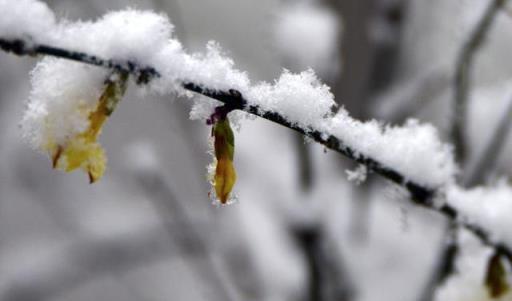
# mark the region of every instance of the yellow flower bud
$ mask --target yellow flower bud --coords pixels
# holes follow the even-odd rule
[[[68,172],[80,168],[88,174],[91,183],[96,182],[103,174],[106,168],[106,157],[103,149],[97,141],[103,125],[115,108],[115,107],[125,93],[128,74],[122,73],[115,79],[109,79],[94,111],[89,114],[89,127],[83,132],[70,139],[63,145],[50,144],[49,149],[53,160],[53,167]]]

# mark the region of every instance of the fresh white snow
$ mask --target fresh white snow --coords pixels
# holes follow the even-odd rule
[[[309,70],[296,74],[286,71],[273,83],[259,83],[252,86],[246,73],[236,69],[233,60],[225,56],[215,42],[208,43],[205,53],[189,54],[172,35],[173,26],[166,16],[147,11],[128,10],[109,13],[97,21],[75,22],[65,20],[58,23],[53,32],[47,32],[48,42],[68,48],[82,51],[108,58],[133,61],[143,66],[154,66],[162,76],[151,83],[145,88],[151,92],[165,94],[174,93],[189,95],[179,84],[190,81],[213,89],[238,89],[251,105],[258,106],[262,112],[270,111],[278,113],[294,124],[308,131],[315,130],[337,137],[361,155],[372,157],[386,166],[404,174],[407,179],[429,187],[435,188],[451,182],[457,169],[454,163],[450,146],[441,142],[434,127],[410,119],[404,126],[387,126],[375,121],[361,122],[350,117],[342,107],[334,117],[331,109],[335,106],[334,97],[328,86],[322,84],[313,71]],[[44,59],[34,70],[32,80],[33,87],[22,126],[24,133],[36,148],[41,148],[50,138],[59,142],[86,128],[88,121],[83,106],[90,108],[94,106],[106,72],[98,68],[82,66],[54,59]],[[193,112],[196,118],[207,118],[215,103],[196,97]],[[31,34],[30,27],[43,20],[22,18],[13,34],[23,37],[22,28],[28,27],[27,34]],[[16,2],[11,2],[5,9],[20,9]]]
[[[296,74],[285,70],[275,82],[251,84],[248,74],[237,69],[232,59],[224,55],[219,45],[214,42],[208,43],[204,53],[188,53],[177,39],[173,38],[173,25],[165,15],[131,9],[107,14],[96,21],[75,22],[67,20],[56,22],[53,13],[44,3],[30,0],[9,1],[0,0],[0,11],[7,12],[0,20],[0,37],[10,39],[21,38],[68,48],[118,60],[129,60],[144,66],[154,66],[162,75],[144,87],[149,93],[191,95],[181,87],[181,83],[190,81],[213,89],[236,89],[242,93],[250,105],[258,106],[261,112],[275,112],[306,131],[318,130],[326,135],[334,135],[362,156],[370,157],[404,175],[406,179],[431,188],[440,188],[445,191],[447,203],[457,209],[462,220],[479,225],[492,234],[491,239],[512,245],[512,234],[510,223],[512,212],[512,188],[504,180],[490,187],[479,187],[467,190],[454,185],[454,177],[457,171],[450,145],[443,143],[434,127],[412,119],[400,126],[391,126],[372,120],[363,122],[352,118],[344,108],[340,108],[336,114],[332,112],[335,102],[329,87],[320,82],[312,69]],[[35,148],[44,150],[49,143],[62,143],[86,129],[89,125],[88,114],[97,104],[108,70],[53,58],[44,58],[37,65],[31,75],[32,89],[21,125],[23,135]],[[478,254],[469,256],[483,261],[468,267],[471,277],[463,281],[463,287],[476,286],[489,252],[485,250],[478,250]],[[216,102],[195,96],[192,114],[194,118],[205,119],[211,114]],[[446,290],[438,296],[441,300],[456,300],[450,291]],[[363,170],[348,175],[357,180],[364,175]],[[461,269],[470,262],[462,261]],[[283,30],[290,28],[283,25]],[[467,300],[464,295],[460,300]]]
[[[461,214],[461,218],[470,223],[479,225],[489,232],[492,240],[505,242],[512,247],[512,228],[510,224],[512,213],[512,188],[505,180],[501,180],[494,184],[486,187],[478,187],[466,190],[456,186],[452,186],[447,189],[446,195],[447,203],[454,207]]]

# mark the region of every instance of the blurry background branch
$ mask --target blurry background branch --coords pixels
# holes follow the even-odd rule
[[[500,9],[504,4],[506,0],[491,0],[488,6],[472,32],[469,38],[463,46],[457,59],[454,80],[454,99],[452,112],[453,116],[451,131],[452,140],[455,147],[455,153],[458,163],[463,167],[466,160],[467,153],[466,146],[465,132],[467,128],[467,110],[470,87],[472,65],[476,54],[483,44],[487,35],[491,28],[497,14]]]
[[[467,157],[469,152],[466,137],[469,104],[471,84],[471,70],[477,53],[484,43],[498,12],[504,4],[504,0],[491,0],[460,50],[456,59],[455,72],[452,84],[453,84],[454,98],[452,103],[451,122],[449,133],[453,142],[456,160],[463,170],[461,183],[466,186],[471,186],[480,182],[488,172],[491,164],[504,143],[503,139],[508,131],[509,123],[503,119],[495,133],[474,165],[465,168]],[[444,239],[441,243],[438,262],[433,270],[421,297],[422,301],[435,300],[435,287],[440,287],[455,271],[455,261],[459,252],[459,246],[456,238],[458,225],[450,220],[444,234]],[[439,93],[449,82],[440,76],[436,86],[432,87],[421,85],[419,91],[423,88]],[[510,112],[507,111],[504,116],[508,120]],[[426,99],[436,99],[431,96]],[[439,75],[443,75],[442,69]],[[406,104],[414,102],[402,102]]]
[[[469,166],[464,179],[464,185],[469,187],[484,184],[484,181],[489,174],[494,171],[497,162],[507,141],[507,136],[510,131],[512,122],[512,98],[510,98],[506,108],[503,112],[498,124],[485,146],[481,154],[477,158],[474,164]]]
[[[377,108],[375,112],[377,116],[386,120],[392,123],[400,123],[422,111],[429,103],[435,100],[438,95],[442,93],[450,84],[448,73],[444,68],[438,67],[433,69],[429,69],[412,79],[408,78],[395,84],[385,92],[377,96],[376,102],[388,102],[387,106]]]
[[[344,266],[344,261],[340,258],[335,258],[335,252],[330,252],[327,247],[328,242],[324,235],[322,227],[318,225],[311,226],[295,227],[294,234],[299,244],[304,251],[309,271],[309,286],[308,301],[339,301],[343,300],[345,301],[354,300],[356,296],[355,288]]]

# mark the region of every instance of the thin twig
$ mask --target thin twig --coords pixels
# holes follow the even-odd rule
[[[482,45],[488,33],[491,28],[496,15],[505,2],[505,0],[492,0],[471,34],[469,38],[462,48],[456,63],[456,69],[454,79],[454,92],[453,115],[451,134],[455,148],[456,158],[462,167],[467,157],[466,143],[464,135],[464,131],[467,127],[467,105],[469,93],[471,70],[475,55]]]
[[[430,104],[437,99],[436,97],[450,86],[450,79],[447,72],[442,68],[438,67],[427,71],[414,78],[401,81],[397,83],[392,87],[387,92],[376,97],[373,103],[379,103],[386,102],[386,106],[378,108],[375,113],[382,118],[393,123],[400,123],[409,118],[419,113],[423,110]]]
[[[370,170],[399,185],[404,188],[410,193],[413,203],[440,213],[452,221],[458,221],[458,215],[457,209],[448,204],[437,206],[433,200],[439,192],[434,187],[427,187],[407,179],[407,177],[391,167],[386,166],[373,158],[361,153],[333,135],[327,135],[319,130],[311,129],[306,130],[291,122],[277,112],[265,111],[254,105],[249,105],[247,101],[239,91],[233,89],[226,91],[211,89],[192,82],[182,83],[183,88],[220,101],[234,110],[241,110],[276,123],[302,134],[330,149],[339,153],[356,162],[364,165]],[[134,75],[138,83],[144,83],[161,75],[156,69],[150,66],[142,67],[131,61],[124,61],[106,60],[99,57],[83,53],[50,46],[31,43],[29,48],[23,40],[8,40],[0,38],[0,48],[6,51],[13,52],[18,55],[31,55],[42,54],[54,56],[130,73]],[[459,221],[459,225],[470,231],[485,244],[512,258],[512,251],[503,243],[493,241],[490,234],[478,225],[472,224],[466,221]]]
[[[496,129],[483,150],[480,157],[477,160],[475,164],[471,167],[467,173],[467,177],[464,181],[465,186],[469,187],[482,184],[485,179],[491,171],[493,171],[507,140],[507,135],[510,130],[512,122],[512,96],[498,124]]]

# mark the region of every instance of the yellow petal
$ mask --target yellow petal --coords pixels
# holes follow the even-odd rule
[[[90,123],[88,129],[82,133],[70,139],[63,145],[49,144],[49,148],[52,158],[53,167],[59,169],[69,172],[79,168],[85,171],[88,175],[91,183],[95,182],[103,175],[106,168],[106,159],[105,152],[97,141],[103,125],[112,112],[124,93],[126,88],[127,74],[121,74],[118,80],[108,82],[95,110],[89,114],[89,119]]]
[[[92,183],[98,180],[103,174],[106,168],[106,159],[104,151],[96,141],[90,141],[83,137],[78,137],[71,140],[61,152],[57,162],[57,168],[69,172],[79,168],[88,173],[91,184]]]
[[[222,204],[226,204],[229,198],[229,195],[236,181],[236,172],[233,165],[232,161],[226,158],[221,158],[217,163],[214,180],[216,194]]]

